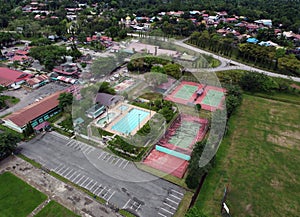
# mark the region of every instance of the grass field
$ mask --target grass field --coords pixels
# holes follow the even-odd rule
[[[298,216],[300,212],[299,190],[300,182],[300,105],[276,101],[272,100],[248,95],[244,95],[244,100],[242,105],[237,112],[231,119],[229,123],[229,134],[223,141],[217,154],[216,167],[210,171],[197,200],[196,205],[210,216],[220,216],[220,203],[223,193],[224,188],[228,183],[229,187],[229,191],[226,202],[233,217],[259,216]]]
[[[80,215],[77,215],[63,206],[58,203],[54,201],[50,201],[37,215],[34,216],[39,217],[76,217]]]
[[[48,197],[29,185],[9,172],[6,172],[0,175],[0,217],[12,217],[16,216],[21,217],[25,217],[29,214],[41,203]]]

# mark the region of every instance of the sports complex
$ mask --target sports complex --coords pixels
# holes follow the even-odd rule
[[[225,98],[224,91],[225,93],[225,89],[213,86],[201,84],[195,82],[187,81],[181,81],[178,85],[168,90],[164,99],[179,103],[187,105],[191,105],[200,104],[202,108],[202,109],[206,110],[213,111],[217,109],[222,109],[222,104]]]

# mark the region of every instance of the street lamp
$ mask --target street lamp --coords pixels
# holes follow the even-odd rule
[[[138,114],[138,119],[139,131],[140,129],[140,115],[142,114]]]

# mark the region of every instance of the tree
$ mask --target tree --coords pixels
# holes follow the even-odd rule
[[[100,86],[98,92],[101,93],[106,93],[114,95],[116,94],[116,92],[114,88],[110,86],[111,85],[107,82],[103,82],[99,84],[101,85]]]
[[[71,106],[73,101],[73,97],[72,93],[64,92],[65,93],[61,93],[58,98],[59,102],[59,107],[62,111],[66,111],[69,110],[70,106]]]
[[[10,155],[17,147],[17,143],[21,141],[20,137],[19,137],[14,134],[6,132],[0,134],[0,158]]]
[[[198,104],[198,102],[195,106],[196,111],[200,112],[201,108],[202,108],[201,104]]]
[[[166,74],[171,76],[176,79],[178,79],[182,76],[182,72],[181,71],[180,65],[176,64],[168,64],[163,67],[165,71]]]
[[[196,206],[194,206],[190,209],[189,209],[185,216],[186,217],[206,217],[208,216],[201,211],[203,210],[198,210],[200,209]]]

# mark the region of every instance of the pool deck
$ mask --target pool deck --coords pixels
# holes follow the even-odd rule
[[[128,135],[122,133],[114,130],[112,128],[114,125],[127,115],[130,110],[134,108],[137,109],[142,110],[146,112],[150,112],[150,115],[149,115],[143,119],[140,123],[140,127],[142,128],[147,122],[147,121],[151,119],[152,116],[156,114],[156,112],[151,110],[149,110],[139,107],[129,104],[128,104],[124,102],[120,102],[122,103],[118,103],[114,108],[109,109],[108,113],[111,112],[113,112],[117,114],[117,116],[105,127],[103,127],[103,129],[114,134],[124,137],[127,137]],[[139,129],[138,125],[137,127],[130,132],[130,134],[131,136],[136,134]],[[119,107],[123,105],[128,107],[129,108],[124,111],[119,110]],[[106,115],[102,115],[101,117],[96,120],[95,121],[96,126],[100,127],[101,126],[97,125],[97,121],[105,116]]]

